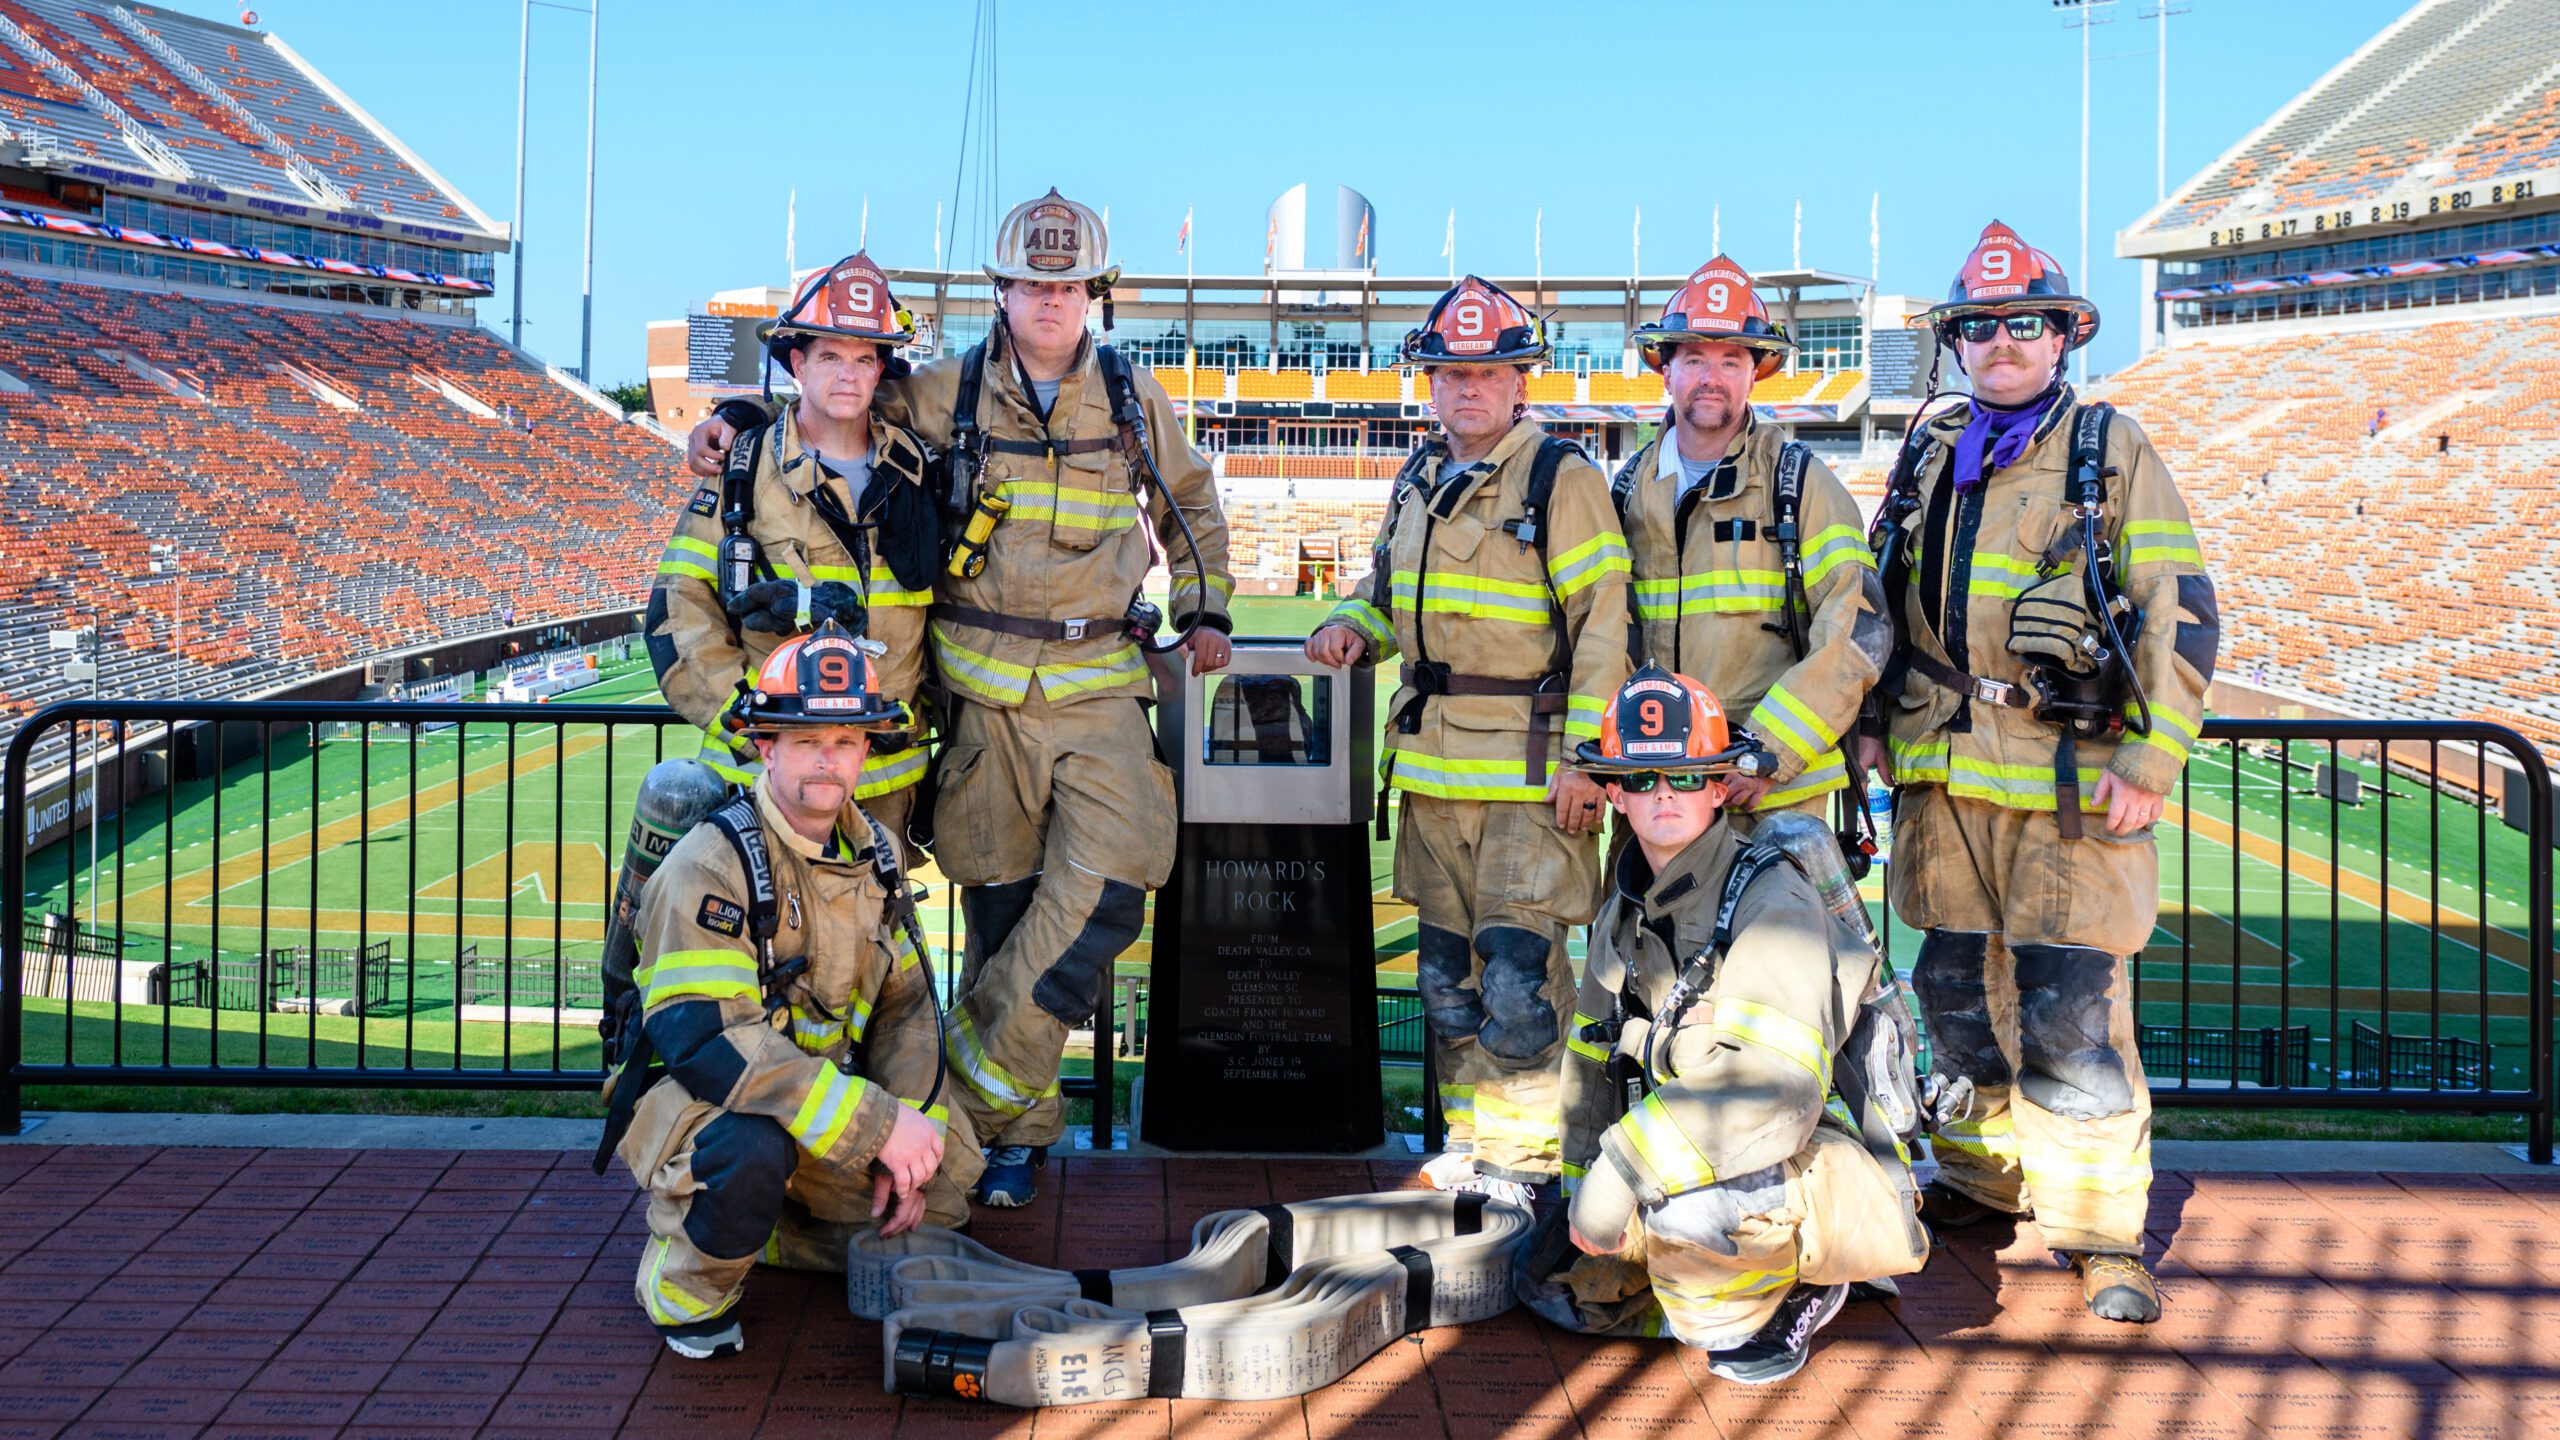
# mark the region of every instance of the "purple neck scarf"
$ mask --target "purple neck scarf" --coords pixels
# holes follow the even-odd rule
[[[2043,416],[2061,396],[2061,387],[2056,386],[2015,410],[1996,407],[1978,398],[1972,400],[1969,420],[1955,442],[1953,468],[1955,488],[1961,494],[1978,488],[1988,479],[1984,459],[1987,448],[1990,470],[2003,469],[2016,462],[2031,442]]]

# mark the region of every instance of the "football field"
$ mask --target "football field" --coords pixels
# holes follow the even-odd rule
[[[343,1063],[468,1062],[591,1064],[595,969],[632,794],[652,761],[694,749],[681,727],[479,723],[462,732],[393,726],[313,744],[305,728],[277,726],[269,754],[140,800],[98,829],[95,865],[85,831],[30,858],[29,913],[68,912],[85,928],[122,935],[127,961],[170,962],[169,1004],[27,998],[30,1042],[85,1055],[118,1042],[182,1064],[255,1064],[280,1035],[296,1054],[354,1050]],[[2201,745],[2159,831],[2164,901],[2136,979],[2149,1068],[2160,1082],[2226,1083],[2272,1052],[2319,1085],[2330,1070],[2356,1069],[2358,1023],[2420,1049],[2438,1085],[2519,1084],[2526,1036],[2527,839],[2475,805],[2395,775],[2384,803],[2377,770],[2321,745],[2231,747]],[[1391,895],[1392,841],[1368,843],[1382,985],[1411,986],[1414,915]],[[1245,598],[1236,604],[1239,635],[1301,636],[1324,612],[1319,600]],[[924,920],[947,972],[956,967],[963,921],[930,866]],[[648,705],[658,700],[646,665],[631,665],[565,700]],[[2366,782],[2364,804],[2341,806],[2310,794],[2311,765],[2333,761]],[[350,953],[374,948],[362,1017],[336,1013],[361,983]],[[1892,925],[1889,952],[1907,971],[1918,937]],[[1140,980],[1153,962],[1144,937],[1118,967]],[[1882,914],[1882,873],[1865,882],[1871,913]]]

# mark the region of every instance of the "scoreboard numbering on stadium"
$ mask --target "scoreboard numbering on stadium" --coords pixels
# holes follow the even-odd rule
[[[2209,232],[2208,245],[2234,248],[2251,242],[2288,238],[2303,233],[2327,234],[2348,230],[2358,225],[2403,222],[2426,216],[2462,212],[2481,204],[2506,205],[2536,197],[2537,181],[2528,179],[2489,185],[2484,199],[2475,187],[2440,192],[2426,197],[2423,208],[2407,199],[2366,206],[2361,217],[2352,206],[2312,215],[2307,233],[2299,216],[2215,229]]]

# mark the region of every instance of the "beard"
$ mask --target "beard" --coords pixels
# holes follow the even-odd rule
[[[1731,424],[1735,417],[1737,406],[1721,393],[1703,387],[1681,406],[1681,416],[1687,424],[1697,429],[1712,431]]]

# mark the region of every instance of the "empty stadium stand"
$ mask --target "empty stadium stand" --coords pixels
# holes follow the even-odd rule
[[[45,632],[96,623],[105,639],[101,687],[109,697],[198,698],[254,694],[403,646],[638,603],[672,508],[691,492],[668,445],[610,413],[486,331],[426,321],[232,303],[0,274],[0,377],[0,493],[0,732],[40,705],[82,693],[62,680]],[[173,583],[151,573],[149,546],[173,542],[183,556],[183,623]]]
[[[147,6],[85,0],[0,0],[0,125],[47,140],[58,149],[130,170],[139,164],[235,192],[470,229],[491,228],[453,194],[274,37]]]
[[[2246,678],[2263,665],[2268,683],[2327,698],[2354,712],[2385,717],[2456,716],[2504,723],[2560,754],[2560,671],[2552,663],[2553,636],[2560,635],[2560,554],[2548,526],[2560,489],[2560,316],[2459,322],[2160,351],[2118,374],[2096,392],[2141,420],[2181,482],[2224,595],[2223,672]]]
[[[2560,88],[2560,65],[2551,48],[2554,20],[2549,5],[2533,0],[2424,0],[2268,121],[2223,160],[2201,173],[2133,228],[2138,232],[2167,232],[2308,207],[2384,199],[2405,186],[2517,173],[2547,165],[2560,150],[2554,95]]]

